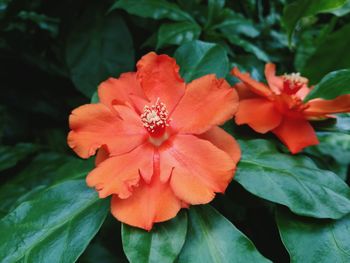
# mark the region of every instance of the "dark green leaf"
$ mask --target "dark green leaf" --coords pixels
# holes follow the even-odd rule
[[[0,221],[1,236],[0,237],[0,258],[2,262],[16,262],[20,261],[33,262],[43,262],[48,260],[51,262],[74,262],[84,250],[88,244],[100,227],[108,211],[108,200],[102,200],[98,198],[97,193],[93,190],[88,188],[84,180],[77,180],[75,181],[65,181],[35,195],[29,200],[21,204],[14,210]]]
[[[113,254],[99,242],[92,242],[94,243],[90,243],[86,250],[84,252],[80,257],[78,262],[83,263],[95,263],[99,262],[104,263],[121,263],[121,261]]]
[[[270,201],[284,205],[288,207],[297,214],[320,218],[330,218],[337,219],[350,212],[350,188],[337,175],[330,171],[319,169],[309,158],[301,156],[293,156],[281,153],[277,151],[273,144],[262,140],[253,140],[249,141],[240,141],[243,154],[234,179],[240,183],[245,189],[253,194]]]
[[[259,59],[265,62],[271,61],[270,60],[270,59],[266,52],[261,49],[257,46],[244,39],[239,37],[235,35],[229,34],[225,34],[225,36],[229,41],[231,44],[242,47],[246,52],[253,54]]]
[[[195,206],[190,208],[189,213],[189,222],[187,238],[178,260],[179,263],[195,262],[232,263],[240,262],[244,263],[249,262],[270,262],[259,253],[252,242],[223,216],[214,209],[208,205],[204,206]]]
[[[323,12],[329,12],[341,7],[346,3],[346,0],[298,0],[289,4],[285,7],[282,20],[287,30],[288,35],[290,40],[299,20],[304,17],[314,15]]]
[[[90,98],[96,89],[99,83],[112,76],[116,77],[123,72],[132,70],[134,66],[134,51],[131,36],[127,27],[123,19],[115,12],[105,15],[105,10],[96,6],[97,10],[91,8],[84,14],[74,26],[71,32],[66,45],[66,59],[73,82],[80,91]]]
[[[187,13],[183,11],[175,4],[169,2],[165,0],[117,0],[110,10],[113,10],[119,8],[126,10],[128,13],[139,16],[148,18],[159,19],[170,19],[176,21],[194,21],[192,17]]]
[[[183,45],[177,49],[174,55],[178,64],[180,65],[180,73],[187,83],[195,79],[208,74],[216,74],[220,78],[225,77],[228,72],[228,58],[225,50],[220,46],[216,44],[208,43],[200,41],[194,41]]]
[[[311,91],[305,99],[307,101],[316,98],[323,98],[329,100],[333,99],[341,95],[350,94],[350,69],[344,69],[342,70],[335,71],[328,74],[324,77],[322,79]]]
[[[186,213],[182,211],[175,218],[168,222],[156,224],[150,232],[123,224],[122,227],[122,237],[124,250],[128,259],[132,263],[157,262],[168,263],[166,262],[172,263],[177,257],[181,250],[185,241],[187,229],[187,218]]]
[[[63,180],[80,179],[85,177],[92,168],[92,162],[79,160],[79,159],[51,153],[44,153],[35,157],[34,160],[11,180],[10,180],[0,187],[0,215],[5,214],[19,204],[30,197],[30,196],[47,187]]]
[[[252,21],[246,18],[240,14],[235,12],[230,9],[224,9],[222,12],[221,17],[221,21],[211,27],[211,29],[215,30],[217,29],[221,31],[225,34],[228,39],[230,37],[228,36],[233,36],[238,37],[238,35],[244,35],[252,38],[257,37],[260,33],[258,29],[253,23]]]
[[[289,253],[291,258],[291,262],[325,263],[334,262],[350,262],[350,214],[341,219],[336,221],[330,220],[321,220],[299,217],[287,211],[282,210],[278,210],[276,216],[279,229],[282,240]]]
[[[21,160],[25,158],[29,155],[37,151],[39,147],[35,145],[30,143],[18,143],[17,145],[10,147],[12,146],[1,146],[0,149],[0,171],[1,171],[5,170],[14,166]]]
[[[164,46],[172,44],[175,45],[179,45],[198,39],[199,36],[201,32],[201,28],[195,23],[189,22],[178,22],[176,23],[166,24],[162,24],[159,30],[158,35],[157,48],[160,48]]]
[[[210,26],[214,20],[218,19],[216,18],[221,18],[222,8],[223,8],[225,4],[225,0],[208,0],[208,14],[206,27]]]
[[[316,83],[320,81],[324,76],[330,72],[346,68],[350,68],[350,53],[348,52],[348,48],[350,44],[350,38],[344,36],[350,35],[350,25],[347,25],[333,33],[327,36],[322,43],[317,48],[315,52],[307,61],[304,66],[302,70],[302,74],[310,79],[311,83]],[[343,88],[348,88],[348,85]]]
[[[316,161],[320,161],[317,164],[321,167],[332,171],[342,178],[344,181],[347,178],[348,166],[350,163],[350,134],[338,132],[317,132],[317,134],[320,144],[305,149],[306,152],[317,158]]]

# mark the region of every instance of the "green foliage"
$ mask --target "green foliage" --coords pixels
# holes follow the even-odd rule
[[[36,145],[29,143],[19,143],[13,147],[7,146],[0,146],[0,172],[14,166],[20,161],[25,158],[29,155],[37,151],[38,147]]]
[[[206,74],[216,74],[220,78],[225,77],[228,72],[228,59],[226,53],[224,49],[218,45],[204,42],[200,41],[196,41],[182,45],[180,48],[178,48],[175,53],[174,56],[177,62],[180,66],[180,73],[187,83]]]
[[[113,9],[121,8],[125,10],[131,14],[149,18],[157,19],[161,19],[165,18],[170,19],[176,21],[193,21],[192,17],[188,14],[180,9],[176,4],[170,3],[165,0],[117,0],[110,10],[115,10]]]
[[[38,193],[22,203],[0,221],[0,228],[3,230],[0,238],[0,258],[6,262],[16,262],[25,260],[29,258],[33,262],[42,262],[46,259],[56,262],[74,262],[84,250],[101,225],[105,217],[108,210],[108,204],[107,200],[101,200],[93,190],[87,189],[83,180],[67,181],[56,185]]]
[[[0,262],[11,262],[195,262],[349,262],[349,242],[350,189],[349,184],[350,146],[350,115],[345,113],[326,120],[311,122],[317,133],[320,144],[307,148],[298,155],[290,155],[273,135],[256,133],[246,126],[237,126],[230,120],[223,127],[238,140],[243,154],[232,183],[228,187],[224,195],[219,193],[211,205],[197,205],[184,209],[171,221],[156,223],[150,232],[119,223],[109,212],[110,199],[99,199],[95,191],[87,187],[84,178],[95,166],[93,158],[86,160],[78,159],[67,146],[68,116],[74,108],[87,103],[98,103],[97,86],[108,77],[118,77],[122,72],[134,71],[136,61],[151,50],[174,57],[179,65],[181,75],[187,83],[207,74],[215,74],[233,84],[238,81],[229,72],[235,66],[251,74],[253,78],[264,82],[264,62],[275,62],[278,74],[299,71],[315,86],[306,100],[317,98],[330,99],[350,93],[350,59],[348,50],[350,30],[350,0],[316,0],[274,1],[248,0],[227,1],[221,0],[177,0],[41,1],[4,0],[0,4],[0,57],[2,74],[0,107]]]
[[[133,70],[134,64],[134,51],[131,37],[124,20],[115,12],[105,15],[106,10],[99,7],[92,7],[81,16],[79,20],[74,26],[68,37],[66,45],[66,58],[72,80],[79,90],[88,97],[91,97],[100,82],[112,76],[118,77],[120,73]]]
[[[327,36],[316,49],[314,53],[310,57],[307,61],[302,70],[302,73],[310,79],[312,83],[316,83],[321,80],[323,76],[332,71],[339,69],[350,68],[350,57],[347,51],[350,41],[348,37],[343,37],[350,34],[350,25],[347,25]],[[349,88],[347,86],[343,88]]]
[[[285,7],[283,17],[283,22],[287,30],[289,39],[291,39],[294,30],[298,22],[301,18],[317,14],[323,12],[329,12],[341,7],[346,3],[346,0],[310,0],[306,1],[302,0],[298,0],[291,3]]]
[[[208,205],[204,206],[198,206],[194,207],[189,210],[189,220],[188,235],[184,246],[178,260],[179,263],[192,262],[223,262],[269,262],[269,260],[265,259],[256,249],[251,241],[213,208]]]
[[[278,225],[282,240],[287,249],[291,258],[291,262],[318,262],[322,263],[335,262],[348,262],[350,258],[350,214],[337,221],[327,220],[322,221],[313,219],[300,217],[282,209],[278,211],[276,216]]]
[[[278,152],[273,144],[262,140],[240,141],[243,152],[242,161],[240,161],[235,178],[246,190],[264,199],[287,206],[295,213],[302,215],[320,218],[331,218],[338,219],[350,212],[350,188],[335,174],[329,171],[319,169],[310,159],[300,156],[292,156]]]
[[[201,28],[195,23],[189,22],[176,22],[178,23],[164,24],[159,28],[157,43],[157,48],[160,48],[170,44],[178,45],[198,39],[199,36],[201,32]]]
[[[350,94],[350,85],[347,85],[347,83],[350,83],[350,69],[345,69],[343,70],[336,71],[328,74],[324,77],[321,80],[308,95],[305,100],[306,101],[316,98],[322,98],[330,100],[335,98],[341,95]]]
[[[174,262],[181,250],[185,241],[187,230],[187,214],[183,211],[175,218],[170,221],[154,227],[151,232],[131,227],[124,224],[122,226],[122,233],[123,245],[126,255],[131,263],[136,262],[144,263],[145,262]]]

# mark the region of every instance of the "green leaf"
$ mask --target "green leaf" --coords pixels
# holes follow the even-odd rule
[[[32,162],[27,166],[12,179],[0,186],[0,217],[10,211],[22,202],[43,189],[49,186],[64,180],[79,179],[84,178],[93,166],[91,161],[84,161],[79,159],[52,153],[49,152],[40,154],[34,158]]]
[[[159,20],[160,19],[168,19],[176,21],[190,21],[194,22],[193,18],[187,13],[183,11],[175,4],[169,2],[165,0],[117,0],[113,5],[110,10],[113,10],[119,8],[126,10],[128,13],[139,16],[147,18],[151,18]]]
[[[168,222],[156,224],[150,232],[123,224],[122,227],[122,237],[124,250],[128,259],[132,263],[155,262],[170,263],[174,262],[181,250],[185,241],[187,229],[187,218],[186,214],[183,210],[175,218]]]
[[[350,38],[344,36],[350,35],[350,25],[346,25],[333,33],[327,36],[321,44],[317,48],[313,55],[307,60],[302,70],[301,71],[303,75],[309,78],[311,83],[316,83],[320,81],[324,76],[330,72],[342,69],[350,68],[350,53],[348,52],[348,48],[350,44]],[[348,89],[349,85],[347,85],[342,88]]]
[[[162,24],[159,29],[157,43],[157,48],[160,48],[171,44],[175,45],[179,45],[198,39],[201,32],[201,28],[195,23],[189,22],[178,22],[176,23],[166,24]]]
[[[92,96],[91,99],[91,101],[90,102],[94,104],[95,103],[99,103],[99,100],[98,93],[99,92],[95,91]]]
[[[17,145],[13,146],[0,146],[0,171],[2,171],[15,166],[19,161],[25,158],[29,155],[37,151],[38,150],[38,146],[30,143],[18,143]]]
[[[187,83],[195,79],[208,74],[216,74],[218,78],[222,78],[226,76],[229,70],[228,65],[228,58],[225,50],[220,46],[216,44],[208,43],[197,40],[183,45],[178,48],[175,53],[174,56],[177,62],[180,66],[180,73]]]
[[[0,258],[2,262],[16,262],[20,261],[31,262],[42,262],[48,260],[55,262],[74,262],[84,250],[90,241],[99,229],[105,218],[108,211],[108,200],[99,199],[95,191],[87,187],[84,180],[78,180],[74,181],[65,181],[37,194],[30,199],[22,203],[13,211],[0,221],[1,236],[0,237]]]
[[[130,33],[123,19],[115,12],[106,15],[104,9],[97,6],[94,8],[92,7],[82,15],[70,33],[66,45],[66,60],[70,71],[71,77],[78,90],[90,98],[100,83],[109,77],[118,77],[120,73],[133,70],[134,64],[134,52],[133,45]]]
[[[291,3],[286,6],[284,10],[282,20],[287,30],[288,36],[290,42],[293,33],[296,27],[299,20],[304,17],[313,15],[324,12],[329,12],[341,7],[345,4],[347,0],[298,0]]]
[[[259,253],[252,242],[224,217],[213,208],[208,205],[204,206],[194,206],[189,209],[189,221],[188,232],[185,244],[179,256],[178,261],[180,263],[195,262],[204,262],[223,263],[227,262],[231,263],[240,262],[270,262]]]
[[[270,59],[266,52],[261,49],[257,46],[242,38],[235,35],[229,34],[225,34],[225,36],[229,41],[232,45],[234,45],[242,47],[245,51],[254,55],[259,59],[265,62],[271,61],[270,60]]]
[[[295,213],[302,215],[319,218],[329,218],[338,219],[350,212],[350,189],[343,180],[331,171],[323,170],[319,169],[308,157],[284,154],[277,151],[273,144],[263,140],[254,140],[246,141],[240,140],[243,155],[239,164],[234,179],[238,182],[248,191],[255,195],[270,201],[284,205],[288,207]]]
[[[333,11],[331,11],[331,13],[339,17],[346,15],[350,12],[350,0],[347,0],[345,4],[340,8]]]
[[[223,8],[225,4],[225,0],[208,0],[208,13],[206,27],[210,26],[211,25],[213,21],[222,16],[222,8]]]
[[[307,101],[317,98],[323,98],[329,100],[333,99],[341,95],[350,94],[350,69],[345,69],[341,70],[335,71],[328,74],[324,77],[322,79],[311,91],[304,100]]]
[[[282,240],[290,255],[291,262],[326,263],[333,262],[350,262],[350,214],[341,219],[336,221],[332,220],[321,220],[299,217],[287,211],[282,210],[278,210],[276,216],[278,226]]]
[[[342,178],[344,181],[347,178],[348,166],[350,163],[350,134],[339,132],[317,132],[317,136],[321,144],[306,148],[305,151],[312,156],[316,158],[317,163],[320,168],[324,168],[332,171]]]
[[[225,8],[227,9],[222,10],[221,17],[221,21],[211,27],[212,30],[217,30],[217,29],[224,33],[227,38],[229,38],[229,36],[233,36],[238,37],[238,35],[244,35],[252,38],[257,37],[260,33],[259,31],[252,21],[246,18],[237,12],[236,14],[233,10]]]

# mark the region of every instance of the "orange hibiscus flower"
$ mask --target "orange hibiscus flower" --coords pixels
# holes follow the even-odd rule
[[[235,120],[238,125],[247,124],[257,132],[261,133],[272,132],[286,145],[293,154],[297,153],[307,146],[315,145],[319,143],[315,132],[308,120],[328,118],[330,114],[350,111],[350,95],[346,95],[340,96],[333,100],[314,99],[304,104],[303,100],[311,90],[308,86],[308,79],[303,77],[298,73],[293,73],[289,75],[276,76],[275,64],[268,63],[265,67],[265,74],[268,85],[259,82],[251,78],[249,73],[242,73],[236,68],[232,69],[232,74],[242,81],[234,86],[238,92],[240,99],[239,107],[235,117]]]
[[[80,157],[87,158],[95,154],[97,148],[96,168],[87,175],[87,184],[91,187],[95,187],[101,198],[112,195],[111,208],[112,214],[121,221],[130,225],[150,230],[154,222],[161,222],[175,217],[179,210],[192,204],[204,204],[210,202],[217,192],[224,192],[234,173],[236,164],[240,158],[240,150],[236,141],[227,133],[217,126],[232,118],[238,106],[238,95],[224,79],[218,79],[213,75],[206,75],[186,85],[179,74],[179,68],[174,59],[166,55],[158,55],[152,52],[144,56],[137,64],[137,72],[124,73],[117,79],[112,77],[99,85],[98,92],[100,103],[84,105],[72,111],[69,121],[71,130],[68,136],[68,144]]]

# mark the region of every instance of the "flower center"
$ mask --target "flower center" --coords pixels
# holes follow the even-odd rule
[[[169,115],[165,104],[161,102],[158,98],[155,104],[148,106],[149,105],[144,106],[143,112],[140,117],[144,127],[148,131],[151,136],[157,138],[161,137],[165,134],[166,128],[167,127],[168,127],[171,120],[169,119],[168,118],[168,114]]]
[[[294,94],[300,90],[304,84],[307,84],[308,80],[300,75],[300,73],[292,73],[290,74],[284,74],[283,79],[283,90],[286,94],[290,95]]]

